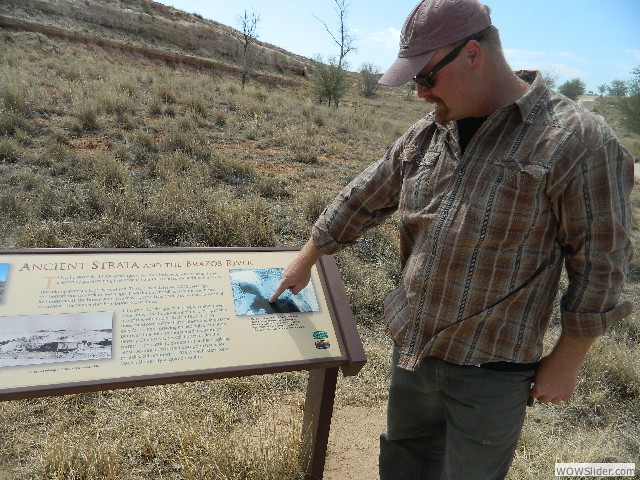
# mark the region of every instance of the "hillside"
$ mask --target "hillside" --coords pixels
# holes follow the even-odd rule
[[[149,0],[14,0],[0,3],[0,27],[11,30],[37,32],[48,36],[88,44],[94,44],[165,60],[174,63],[182,63],[206,68],[235,70],[242,57],[241,33],[233,28]],[[256,69],[268,77],[304,77],[306,70],[306,59],[269,44],[256,40]]]

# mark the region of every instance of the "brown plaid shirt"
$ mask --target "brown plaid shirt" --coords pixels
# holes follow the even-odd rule
[[[601,118],[587,112],[545,86],[535,72],[519,72],[533,86],[516,102],[498,110],[482,125],[463,154],[459,146],[457,124],[437,125],[431,114],[417,122],[389,150],[384,157],[353,180],[319,218],[313,229],[314,244],[326,254],[334,253],[398,210],[399,218],[402,282],[385,300],[385,317],[388,329],[400,353],[399,366],[414,371],[425,356],[434,356],[456,364],[479,364],[496,361],[528,363],[537,361],[542,353],[543,336],[552,313],[563,265],[567,268],[569,284],[560,304],[563,331],[574,336],[596,337],[633,310],[630,302],[618,303],[632,253],[630,192],[634,183],[634,161]]]

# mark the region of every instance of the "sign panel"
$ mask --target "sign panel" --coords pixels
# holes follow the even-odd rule
[[[83,385],[132,383],[153,379],[176,379],[184,375],[196,378],[222,371],[296,363],[308,367],[346,363],[347,355],[322,273],[314,267],[310,285],[296,296],[286,291],[273,305],[267,300],[278,284],[283,269],[298,253],[290,250],[200,249],[127,250],[48,250],[0,252],[0,398],[16,398],[16,392]]]

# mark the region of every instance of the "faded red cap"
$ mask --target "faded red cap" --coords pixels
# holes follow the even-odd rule
[[[489,12],[478,0],[422,0],[413,10],[404,23],[400,38],[400,50],[397,59],[380,79],[379,83],[389,86],[398,86],[406,83],[419,73],[432,58],[436,49],[461,41],[489,27],[491,23]]]

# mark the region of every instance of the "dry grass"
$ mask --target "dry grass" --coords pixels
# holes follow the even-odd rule
[[[12,478],[85,479],[137,479],[160,478],[187,479],[218,478],[222,479],[261,478],[274,480],[302,478],[297,462],[297,453],[300,447],[300,395],[287,393],[287,379],[297,385],[300,374],[290,374],[275,381],[262,379],[241,379],[144,388],[127,391],[103,392],[35,400],[3,403],[2,411],[1,437],[4,443],[0,456],[3,467],[11,466]],[[289,398],[279,412],[273,412],[271,396],[276,395]]]
[[[377,159],[391,142],[424,113],[424,104],[385,89],[377,99],[364,100],[353,91],[336,111],[313,103],[304,88],[284,90],[251,85],[241,93],[238,80],[221,78],[218,74],[143,63],[114,52],[101,58],[88,48],[58,44],[53,50],[0,31],[0,247],[289,246],[303,243],[316,216],[329,198],[367,164]],[[0,403],[0,478],[31,479],[290,479],[301,478],[297,462],[306,373],[284,374]],[[604,337],[588,357],[574,401],[568,406],[531,408],[510,479],[551,478],[554,461],[637,461],[640,451],[638,317],[636,313]],[[390,351],[380,321],[382,300],[399,278],[394,224],[391,220],[354,247],[338,255],[338,261],[369,361],[358,377],[339,379],[336,408],[349,404],[377,405],[386,399]],[[635,300],[640,296],[640,268],[635,262],[625,297]],[[627,145],[638,145],[638,137],[624,133]],[[634,208],[640,209],[640,197],[634,191]],[[558,331],[549,332],[549,345]]]

